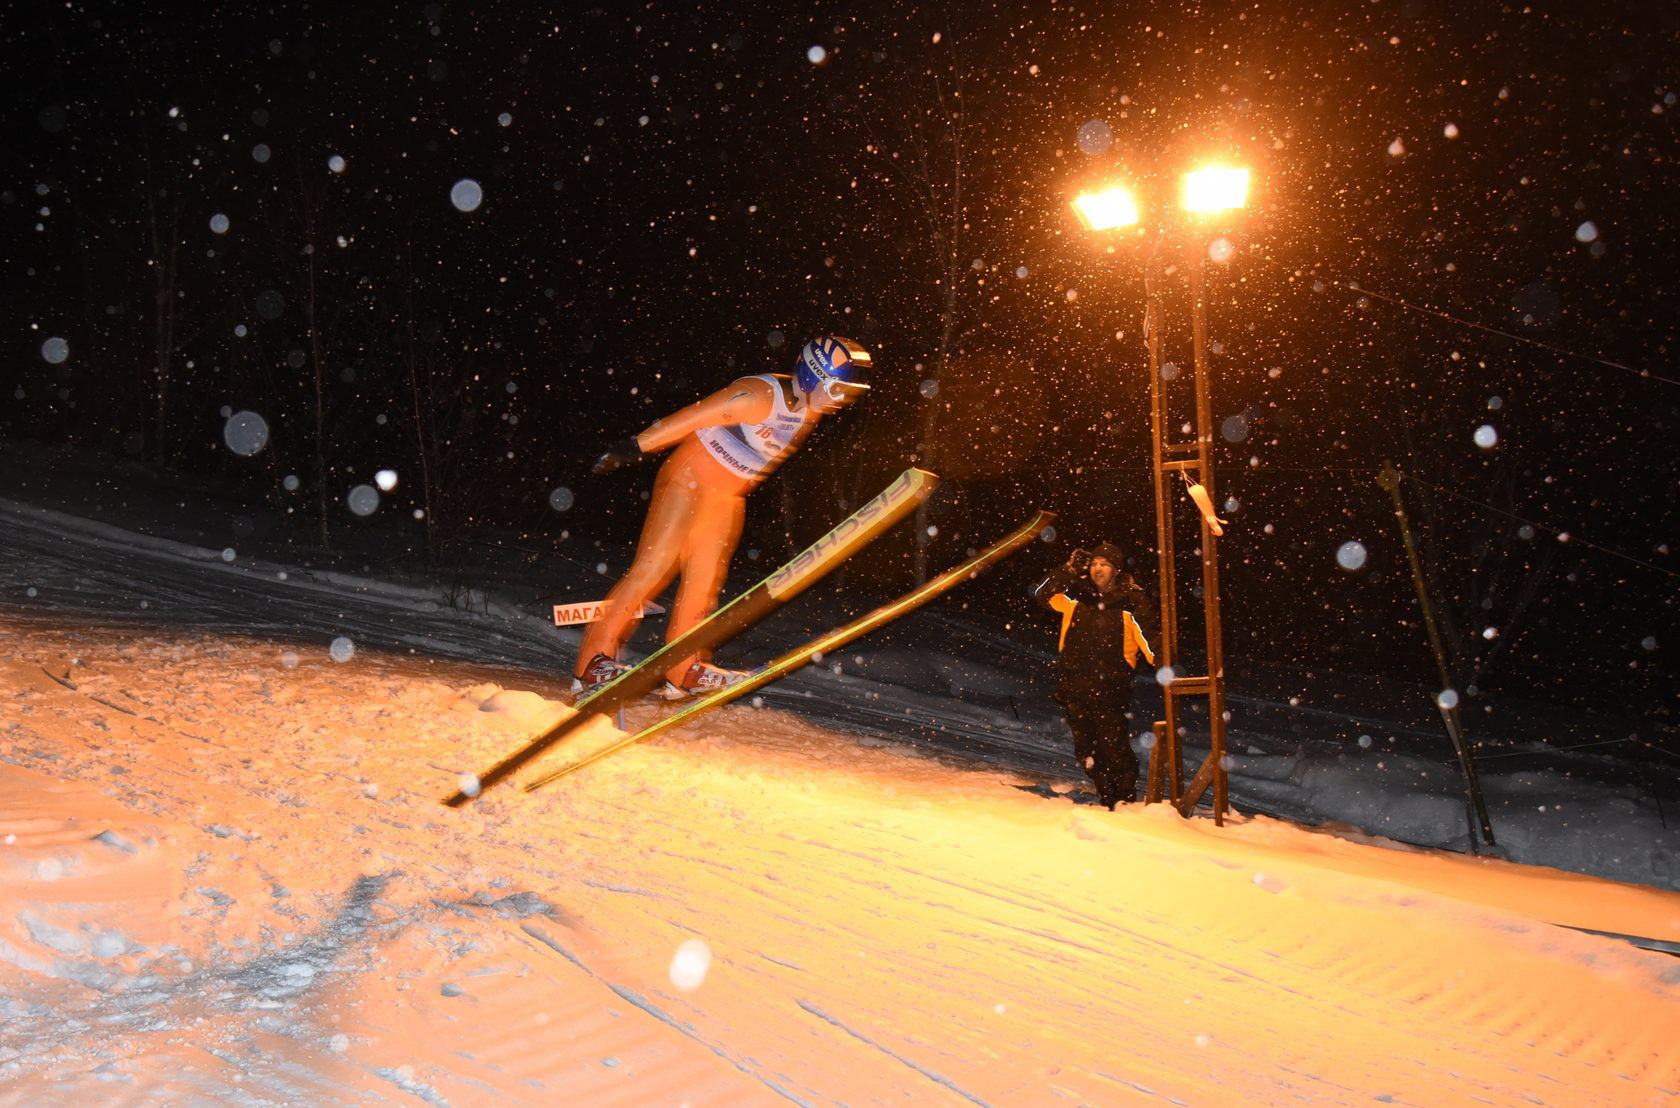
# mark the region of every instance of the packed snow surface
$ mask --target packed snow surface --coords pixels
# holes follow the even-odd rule
[[[924,711],[931,701],[857,675],[809,672],[804,689],[875,706],[866,726],[822,725],[786,710],[787,694],[726,707],[532,793],[517,786],[620,734],[604,719],[458,811],[439,801],[568,711],[555,678],[367,647],[352,634],[256,635],[116,620],[52,597],[75,574],[118,565],[133,596],[180,596],[193,574],[232,575],[230,562],[173,550],[168,590],[150,585],[119,531],[101,530],[98,554],[65,522],[67,576],[42,561],[9,560],[0,639],[0,1104],[23,1106],[990,1104],[1666,1106],[1680,1100],[1680,961],[1611,936],[1680,943],[1680,892],[1397,842],[1337,824],[1315,828],[1239,810],[1222,825],[1154,804],[1110,812],[1078,800],[1078,770],[1025,773],[890,738],[882,703]],[[1435,804],[1385,790],[1382,775],[1253,756],[1291,805],[1354,786],[1368,810]],[[327,624],[368,586],[297,573]],[[1641,833],[1646,867],[1668,866],[1673,838]],[[625,713],[632,730],[670,709],[650,700]],[[951,716],[980,731],[987,714],[953,701]],[[1628,818],[1583,824],[1611,834],[1642,826]]]

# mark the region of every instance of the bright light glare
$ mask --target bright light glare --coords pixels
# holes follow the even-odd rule
[[[1137,205],[1126,188],[1116,187],[1099,193],[1082,194],[1073,201],[1075,212],[1088,230],[1101,231],[1132,225],[1138,222]]]
[[[1183,179],[1183,207],[1190,212],[1207,212],[1241,208],[1246,205],[1249,175],[1247,169],[1205,169],[1186,174]]]

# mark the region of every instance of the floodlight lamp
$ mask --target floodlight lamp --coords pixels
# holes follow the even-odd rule
[[[1186,174],[1183,179],[1183,206],[1186,211],[1203,213],[1237,209],[1246,206],[1249,175],[1248,169],[1209,168]]]
[[[1122,187],[1114,187],[1097,193],[1082,194],[1073,201],[1073,207],[1078,217],[1087,229],[1094,231],[1109,230],[1136,224],[1139,218],[1136,204],[1128,190]]]

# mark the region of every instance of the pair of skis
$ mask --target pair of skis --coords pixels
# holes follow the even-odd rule
[[[658,687],[664,678],[664,671],[681,658],[712,649],[754,623],[832,570],[907,514],[934,491],[938,483],[937,475],[911,467],[898,476],[889,486],[805,550],[723,608],[575,704],[576,714],[542,732],[527,744],[470,781],[443,802],[459,808],[598,716],[607,716]]]
[[[1028,542],[1054,520],[1055,514],[1041,511],[1010,535],[914,590],[849,623],[785,653],[751,673],[745,680],[703,695],[683,705],[681,709],[639,731],[607,745],[562,768],[526,784],[523,791],[530,792],[661,733],[714,708],[730,702],[784,676],[915,609],[961,583],[975,577]]]

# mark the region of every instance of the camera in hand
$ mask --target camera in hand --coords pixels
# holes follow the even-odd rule
[[[1077,575],[1083,575],[1088,572],[1093,556],[1091,552],[1080,548],[1073,551],[1067,563],[1069,570]]]

